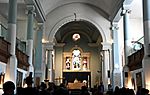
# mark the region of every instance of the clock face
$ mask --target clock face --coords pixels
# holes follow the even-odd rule
[[[136,51],[141,49],[142,48],[142,44],[140,43],[135,43],[133,49]]]

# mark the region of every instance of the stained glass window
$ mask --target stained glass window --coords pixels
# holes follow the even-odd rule
[[[72,60],[73,66],[73,70],[79,70],[81,67],[81,60],[80,56],[81,58],[81,54],[80,50],[76,49],[74,51],[73,49],[72,56]]]

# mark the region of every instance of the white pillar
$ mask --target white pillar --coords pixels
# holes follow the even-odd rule
[[[129,20],[129,15],[131,11],[128,9],[127,10],[123,9],[122,11],[123,19],[124,33],[124,61],[125,63],[123,69],[123,86],[129,88],[130,88],[131,84],[131,79],[129,78],[131,78],[129,70],[129,67],[127,66],[128,64],[128,55],[130,54],[129,49],[130,45],[129,47],[130,43],[131,43],[129,37],[130,39],[129,33],[130,35],[130,27],[129,29],[130,25]]]
[[[53,50],[48,50],[48,56],[49,54],[48,59],[48,64],[47,62],[48,68],[48,78],[50,82],[53,82],[53,74],[52,76],[53,72],[53,59],[52,54]]]
[[[102,79],[104,86],[105,91],[109,90],[108,89],[108,84],[110,84],[110,78],[108,78],[108,71],[110,71],[110,66],[111,62],[110,64],[111,60],[110,58],[111,56],[110,52],[111,48],[111,44],[109,43],[101,43],[103,44],[103,48],[102,53],[103,51],[103,57],[102,70]]]
[[[112,44],[113,52],[113,58],[112,56],[113,61],[113,65],[111,66],[113,66],[112,71],[112,83],[113,89],[117,86],[122,87],[123,86],[122,81],[122,66],[120,65],[122,65],[120,61],[119,51],[120,53],[119,49],[118,42],[118,28],[119,28],[117,23],[113,22],[112,24],[111,31],[112,29],[113,38],[112,36],[113,40],[113,46]]]
[[[53,53],[52,55],[53,49],[53,43],[47,43],[46,45],[45,43],[45,48],[47,52],[47,62],[46,66],[48,70],[45,72],[47,72],[47,76],[46,76],[50,82],[53,82]]]
[[[17,59],[15,54],[16,46],[16,29],[17,13],[17,0],[9,0],[9,7],[8,22],[8,27],[9,39],[8,39],[11,44],[10,51],[11,56],[7,64],[6,71],[5,81],[11,80],[12,81],[16,84],[17,72]]]

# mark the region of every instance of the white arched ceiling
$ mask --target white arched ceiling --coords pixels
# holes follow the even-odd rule
[[[103,41],[107,42],[108,39],[109,41],[111,37],[110,36],[110,29],[109,31],[110,26],[110,22],[103,17],[89,6],[87,4],[75,3],[70,3],[72,4],[68,4],[64,6],[62,6],[56,9],[47,15],[46,27],[46,31],[44,35],[44,39],[45,38],[51,42],[53,42],[53,38],[55,37],[55,34],[60,27],[67,23],[75,20],[74,12],[75,14],[76,12],[76,19],[79,20],[84,20],[89,22],[96,26],[98,30],[99,30],[102,37]]]
[[[89,4],[98,8],[102,11],[109,15],[111,15],[114,9],[116,9],[116,7],[118,7],[121,3],[122,2],[125,0],[39,0],[41,3],[46,15],[53,10],[58,7],[68,4],[73,3],[78,3],[76,2],[80,3],[84,3]]]

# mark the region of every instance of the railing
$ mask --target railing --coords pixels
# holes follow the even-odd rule
[[[3,37],[0,37],[0,61],[5,62],[3,63],[7,63],[8,59],[10,56],[10,43],[6,41],[5,41]]]
[[[0,23],[0,28],[1,26],[0,30],[1,28],[0,33],[1,33],[0,35],[2,38],[3,36],[6,41],[8,39],[8,35],[7,28],[1,24]]]
[[[29,65],[28,60],[28,56],[20,50],[18,49],[16,49],[16,54],[17,58],[19,65],[18,63],[18,68],[20,68],[26,70],[27,70],[27,69]]]
[[[9,53],[10,48],[10,44],[11,45],[8,40],[8,34],[6,26],[5,28],[1,23],[0,26],[0,61],[5,62],[3,63],[7,63],[8,60],[10,56],[10,51]],[[26,42],[24,42],[16,38],[16,55],[19,65],[18,63],[18,67],[22,69],[27,70],[28,66],[29,66],[28,61],[28,56],[26,54]]]
[[[4,38],[3,39],[9,42],[8,39],[8,34],[7,29],[4,25],[0,24],[0,36]],[[26,42],[24,42],[20,40],[17,38],[16,41],[16,47],[24,53],[26,53]]]

